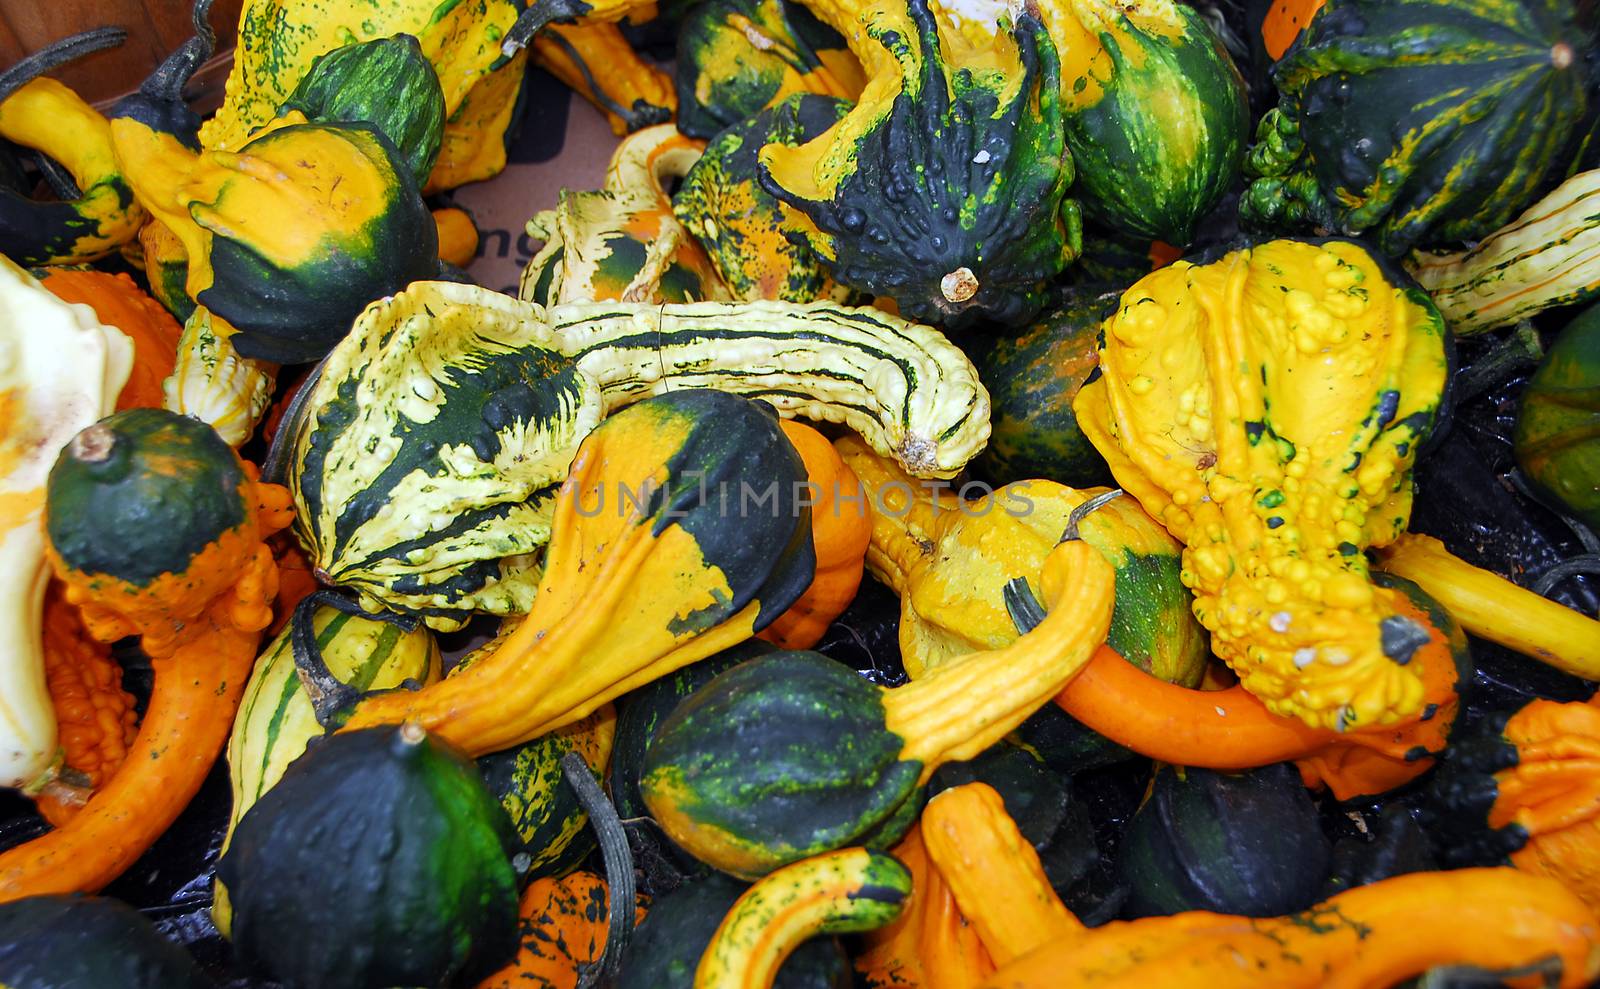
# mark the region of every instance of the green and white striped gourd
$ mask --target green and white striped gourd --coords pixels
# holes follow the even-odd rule
[[[1600,295],[1600,169],[1575,175],[1469,251],[1447,254],[1413,253],[1406,265],[1421,286],[1429,292],[1455,334],[1475,335],[1513,324],[1547,309],[1586,302]]]
[[[330,581],[356,591],[364,607],[421,615],[437,629],[457,628],[473,611],[510,616],[527,612],[537,583],[538,552],[549,538],[551,503],[578,445],[606,413],[667,390],[709,387],[767,400],[784,415],[843,423],[919,477],[953,477],[983,448],[989,433],[989,398],[967,358],[936,331],[869,308],[771,302],[728,304],[571,303],[546,309],[470,285],[426,281],[370,306],[330,356],[295,430],[288,482],[297,505],[296,529],[314,564]]]
[[[174,373],[163,382],[165,409],[199,419],[212,426],[229,445],[237,447],[247,441],[270,405],[276,378],[275,366],[240,356],[230,342],[231,332],[218,326],[207,308],[198,305],[185,321],[178,345]]]

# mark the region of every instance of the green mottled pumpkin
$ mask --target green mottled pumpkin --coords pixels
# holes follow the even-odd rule
[[[1031,318],[1045,303],[1045,287],[1079,253],[1081,232],[1080,207],[1066,195],[1075,171],[1064,143],[1057,48],[1036,15],[1023,13],[1012,28],[981,48],[946,39],[926,0],[912,0],[906,7],[878,10],[861,29],[888,54],[878,71],[884,73],[846,117],[822,136],[796,148],[770,144],[761,153],[765,188],[812,221],[807,241],[839,283],[864,293],[893,298],[905,317],[958,328],[981,320],[1016,326]]]
[[[692,137],[706,139],[743,122],[793,93],[813,93],[854,101],[865,82],[861,68],[845,46],[844,39],[801,4],[787,0],[712,0],[689,9],[679,30],[674,80],[678,98],[678,130]]]
[[[1115,305],[1116,295],[1082,291],[1069,294],[1058,307],[1014,337],[998,339],[976,362],[982,380],[991,395],[991,440],[977,464],[998,486],[1028,479],[1045,479],[1080,488],[1110,483],[1109,468],[1079,428],[1071,405],[1081,385],[1097,367],[1101,319],[1108,307]]]
[[[1241,202],[1241,219],[1266,229],[1284,231],[1317,227],[1347,235],[1364,235],[1393,257],[1418,247],[1480,238],[1507,224],[1532,202],[1551,171],[1565,168],[1562,156],[1588,106],[1588,86],[1582,56],[1589,42],[1576,23],[1571,0],[1330,0],[1272,71],[1282,100],[1260,123],[1246,169],[1254,179]]]
[[[1537,486],[1588,525],[1600,531],[1600,307],[1590,307],[1568,325],[1549,350],[1522,396],[1513,445],[1519,465]]]
[[[510,860],[517,844],[506,813],[485,788],[473,764],[459,752],[413,725],[336,734],[316,744],[243,816],[217,872],[229,890],[234,911],[232,944],[246,967],[292,986],[353,989],[470,983],[509,962],[517,947],[517,877]]]
[[[688,173],[674,199],[674,214],[704,248],[733,297],[738,300],[777,299],[804,303],[824,299],[845,302],[853,293],[834,282],[802,235],[808,222],[760,185],[758,153],[769,144],[797,146],[824,133],[844,116],[851,104],[837,98],[799,93],[717,134]]]

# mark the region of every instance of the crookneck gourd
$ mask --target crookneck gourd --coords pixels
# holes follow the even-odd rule
[[[669,124],[645,129],[620,142],[610,161],[601,191],[561,191],[556,208],[536,214],[527,224],[527,233],[546,242],[523,269],[518,297],[539,305],[610,300],[647,303],[713,301],[730,298],[706,253],[674,216],[668,184],[686,174],[701,154],[701,145],[682,136]]]
[[[129,409],[89,426],[71,439],[49,474],[45,525],[51,563],[67,585],[67,599],[80,607],[89,633],[106,642],[136,634],[156,673],[150,702],[126,761],[64,826],[0,854],[0,900],[42,893],[98,890],[126,869],[171,825],[200,787],[223,745],[256,654],[257,635],[271,620],[277,572],[263,539],[289,522],[287,491],[255,480],[255,473],[206,425],[159,409]]]
[[[1050,610],[1035,630],[1000,648],[968,654],[907,685],[890,689],[876,687],[842,664],[814,652],[779,652],[756,658],[723,673],[682,703],[661,725],[647,751],[639,788],[651,815],[674,842],[712,867],[750,879],[812,855],[854,844],[902,810],[921,784],[945,763],[973,758],[1016,728],[1069,681],[1104,640],[1111,621],[1115,572],[1072,526],[1044,563],[1041,581]]]
[[[773,299],[807,303],[820,299],[846,302],[854,293],[831,278],[803,237],[811,222],[767,191],[760,183],[758,153],[769,144],[796,145],[815,138],[841,119],[850,105],[836,98],[799,93],[717,134],[687,175],[673,202],[679,222],[704,246],[732,296],[740,300]]]
[[[739,124],[793,94],[810,93],[855,102],[866,82],[860,66],[838,33],[821,22],[806,6],[792,0],[713,0],[693,7],[685,16],[679,32],[675,76],[679,107],[677,127],[687,135],[708,140],[726,128]]]
[[[1510,714],[1490,718],[1473,737],[1455,743],[1429,788],[1430,810],[1446,862],[1453,864],[1510,863],[1523,871],[1559,880],[1596,910],[1600,910],[1600,704],[1562,703],[1539,699]]]
[[[335,350],[313,388],[294,443],[289,482],[300,508],[296,529],[325,579],[359,592],[366,607],[417,613],[439,628],[454,627],[474,609],[502,615],[526,613],[538,578],[533,557],[549,537],[551,502],[578,445],[605,413],[667,389],[712,387],[763,399],[787,415],[843,422],[921,475],[955,474],[979,450],[987,435],[988,400],[967,360],[937,332],[872,310],[778,303],[659,305],[632,303],[577,303],[545,309],[468,285],[423,282],[369,308]]]
[[[616,24],[598,22],[568,25],[555,25],[535,39],[532,48],[539,66],[554,75],[601,111],[619,137],[646,127],[671,121],[676,102],[672,78],[637,53]]]
[[[1020,635],[1008,612],[1004,586],[1016,577],[1037,585],[1048,556],[1075,509],[1106,493],[1105,489],[1077,490],[1045,480],[1015,482],[979,499],[965,500],[939,485],[919,481],[851,436],[834,442],[843,460],[856,473],[871,499],[871,536],[866,559],[870,571],[901,596],[899,640],[902,663],[913,679],[920,679],[974,651],[1001,648]],[[1191,611],[1190,596],[1180,580],[1179,544],[1132,499],[1118,497],[1086,516],[1079,527],[1083,539],[1116,570],[1116,604],[1106,642],[1123,657],[1154,677],[1188,687],[1198,686],[1208,654],[1204,633]]]
[[[1447,375],[1444,322],[1423,292],[1400,284],[1376,256],[1353,241],[1272,241],[1201,266],[1180,261],[1134,284],[1104,327],[1100,377],[1082,388],[1074,404],[1080,425],[1108,462],[1117,481],[1184,544],[1183,580],[1195,594],[1194,612],[1211,635],[1212,648],[1274,713],[1297,717],[1314,727],[1345,729],[1405,719],[1423,706],[1423,677],[1414,655],[1430,639],[1425,628],[1401,613],[1399,593],[1370,583],[1364,549],[1391,543],[1408,524],[1416,449],[1432,432]]]
[[[49,574],[42,520],[47,477],[57,454],[77,432],[111,411],[135,360],[128,338],[96,321],[89,310],[60,300],[20,267],[0,255],[0,342],[9,356],[0,370],[0,405],[7,421],[0,443],[0,600],[7,610],[8,643],[0,659],[0,785],[35,789],[49,780],[57,760],[57,724],[48,690],[42,645],[44,596]]]
[[[1551,170],[1566,168],[1560,157],[1586,111],[1589,91],[1583,57],[1588,43],[1569,0],[1330,0],[1272,72],[1281,104],[1261,120],[1246,168],[1254,180],[1241,201],[1241,217],[1270,230],[1321,228],[1345,235],[1367,234],[1385,253],[1396,257],[1415,247],[1479,239],[1502,227],[1532,201]]]
[[[796,494],[805,479],[803,463],[782,434],[770,406],[721,392],[687,388],[641,402],[604,421],[585,438],[554,501],[548,551],[530,614],[497,648],[460,673],[416,692],[393,692],[360,699],[345,727],[414,721],[476,755],[499,751],[575,722],[629,690],[750,637],[788,608],[810,584],[814,571],[809,512]],[[727,524],[746,488],[771,495],[760,510],[747,510],[738,528]]]

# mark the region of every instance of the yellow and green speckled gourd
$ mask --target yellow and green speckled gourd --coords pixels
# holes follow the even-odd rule
[[[1273,712],[1334,729],[1393,722],[1419,710],[1424,684],[1413,655],[1427,640],[1426,630],[1401,614],[1398,594],[1370,582],[1364,550],[1394,541],[1409,521],[1413,457],[1434,426],[1447,374],[1443,319],[1429,299],[1357,242],[1336,241],[1271,241],[1199,267],[1183,261],[1151,274],[1124,293],[1119,310],[1104,323],[1100,378],[1083,387],[1074,404],[1080,424],[1124,488],[1184,543],[1183,580],[1195,593],[1194,613],[1211,633],[1213,648]]]

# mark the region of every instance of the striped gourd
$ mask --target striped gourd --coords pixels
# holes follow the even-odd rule
[[[1447,254],[1414,253],[1406,265],[1432,297],[1455,334],[1474,335],[1516,323],[1546,309],[1583,303],[1600,294],[1600,170],[1577,174],[1469,251]]]
[[[245,812],[279,780],[289,765],[304,752],[309,741],[325,732],[297,673],[290,628],[286,628],[260,657],[242,699],[227,749],[234,805],[224,840],[224,849]],[[433,637],[424,626],[407,633],[392,624],[352,616],[323,605],[313,613],[312,626],[323,660],[334,677],[360,691],[397,687],[410,678],[424,685],[439,680],[441,673],[441,653]],[[220,931],[227,935],[232,919],[226,891],[218,882],[212,915]]]
[[[358,592],[365,607],[420,614],[438,629],[455,628],[473,611],[512,616],[528,611],[537,580],[534,555],[548,539],[550,502],[578,445],[605,413],[667,390],[709,387],[767,400],[783,414],[843,423],[919,477],[953,477],[986,443],[990,402],[970,362],[938,332],[871,309],[765,302],[734,304],[574,303],[545,309],[472,286],[449,283],[419,283],[368,308],[330,358],[296,427],[289,483],[298,507],[296,527],[315,565],[332,581]]]
[[[163,382],[164,405],[168,410],[191,416],[211,425],[234,448],[247,441],[270,404],[276,379],[275,365],[241,357],[230,342],[233,329],[202,306],[194,307],[186,321],[178,344],[174,373]]]

